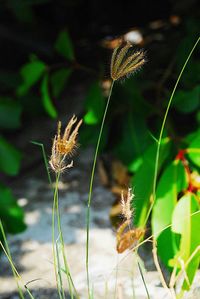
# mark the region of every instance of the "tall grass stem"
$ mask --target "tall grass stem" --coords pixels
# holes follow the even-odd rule
[[[152,200],[151,204],[144,222],[144,226],[145,226],[148,220],[149,216],[151,212],[155,201],[156,195],[156,189],[158,172],[159,158],[160,154],[160,150],[162,139],[164,129],[171,104],[176,90],[183,73],[192,55],[200,40],[200,36],[195,43],[188,56],[181,70],[174,87],[169,100],[168,103],[163,120],[158,140],[157,148],[156,152],[155,165],[154,177],[153,181]]]
[[[93,163],[90,180],[89,191],[87,207],[86,224],[86,231],[87,229],[86,235],[86,264],[87,280],[88,294],[89,298],[91,297],[90,294],[90,286],[89,267],[89,241],[90,221],[90,214],[91,202],[93,187],[94,177],[97,159],[100,144],[103,130],[106,117],[110,101],[114,84],[115,81],[113,80],[111,84],[109,95],[107,101],[104,112],[102,120],[98,138],[96,147],[95,152]]]
[[[137,261],[138,266],[141,277],[146,291],[147,297],[149,299],[150,299],[150,297],[146,283],[143,273],[141,266],[139,261]]]
[[[51,187],[52,185],[52,181],[48,165],[48,162],[47,157],[43,143],[40,143],[35,141],[31,141],[32,144],[40,146],[42,150],[42,154],[46,170],[48,178],[48,180]]]

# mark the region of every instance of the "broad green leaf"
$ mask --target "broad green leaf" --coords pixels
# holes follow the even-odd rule
[[[178,250],[176,239],[177,236],[171,231],[171,227],[168,227],[160,233],[157,239],[157,244],[158,254],[164,264],[168,267],[169,267],[169,261],[174,257]],[[161,211],[160,214],[162,214]],[[166,249],[167,247],[167,251]]]
[[[48,81],[49,79],[47,74],[46,74],[43,79],[41,83],[41,91],[43,104],[46,111],[52,118],[56,118],[57,116],[57,112],[52,102],[51,98],[49,94],[49,90]]]
[[[16,149],[1,136],[0,137],[0,170],[9,175],[15,175],[18,173],[20,165],[21,157],[21,156],[20,152]]]
[[[13,196],[10,189],[4,186],[0,185],[0,219],[6,232],[15,234],[16,233],[22,232],[26,227],[25,223],[24,222],[24,213],[23,211],[18,205],[15,198]]]
[[[173,101],[173,106],[179,111],[183,113],[190,113],[200,108],[200,86],[197,86],[191,90],[187,91],[180,90],[175,93]]]
[[[20,124],[20,120],[22,109],[21,105],[16,101],[13,100],[9,98],[1,97],[0,100],[0,128],[7,129],[12,129],[19,128],[21,123]]]
[[[148,210],[150,206],[150,199],[153,189],[153,182],[155,167],[155,161],[157,144],[153,144],[144,152],[143,159],[143,164],[142,164],[133,178],[132,185],[135,191],[136,198],[134,201],[134,207],[136,212],[134,219],[136,226],[143,226]],[[169,153],[171,143],[168,138],[164,138],[162,142],[160,150],[160,157],[159,161],[158,170],[159,172],[162,165]]]
[[[190,256],[193,252],[194,253],[194,257],[193,258],[189,264],[187,268],[187,274],[189,278],[191,285],[195,275],[195,274],[198,269],[200,262],[200,252],[199,248],[200,244],[200,235],[199,231],[200,225],[200,213],[196,214],[191,217],[191,241]],[[195,199],[193,197],[192,201],[193,207],[193,211],[198,210],[196,211],[200,212],[200,208],[198,204],[198,207],[197,207]],[[184,281],[183,288],[184,289],[188,290],[187,286],[187,283],[185,282]]]
[[[23,79],[23,82],[19,87],[17,91],[17,94],[21,96],[27,93],[30,88],[31,87],[40,79],[46,68],[46,66],[43,61],[38,60],[34,60],[30,62],[23,66],[20,72]]]
[[[172,214],[177,202],[178,198],[178,193],[186,188],[187,184],[185,171],[183,165],[179,160],[175,160],[165,169],[159,181],[156,192],[156,198],[152,214],[152,227],[155,238],[158,238],[162,230],[171,223],[172,218]],[[162,249],[165,250],[165,248]]]
[[[174,210],[172,221],[172,231],[178,234],[182,235],[181,241],[182,257],[183,260],[187,260],[190,254],[190,249],[191,229],[191,221],[190,217],[191,211],[191,195],[192,194],[188,193],[182,197],[177,204],[175,209]]]
[[[50,80],[51,82],[53,96],[57,98],[60,94],[64,88],[67,83],[68,80],[71,74],[72,70],[70,69],[62,69],[55,71],[51,76]]]
[[[179,251],[175,257],[170,263],[178,266],[181,271],[180,259],[186,264],[191,255],[200,245],[200,237],[199,233],[200,221],[200,214],[191,215],[199,210],[199,204],[197,203],[196,196],[189,192],[183,196],[179,201],[175,208],[173,215],[172,224],[172,231],[181,235],[181,238]],[[186,279],[183,284],[183,289],[189,289],[192,283],[194,276],[199,264],[200,255],[198,251],[194,257],[189,264],[186,269],[187,276],[189,280],[189,286]]]
[[[55,44],[55,48],[59,54],[71,61],[73,61],[75,59],[73,47],[72,42],[69,35],[67,31],[62,31],[58,36],[58,37]]]
[[[85,104],[87,112],[84,117],[84,122],[89,125],[95,125],[101,122],[104,110],[105,104],[105,100],[100,86],[98,80],[91,85],[87,95]]]
[[[188,155],[190,159],[191,159],[193,163],[199,167],[200,167],[200,130],[198,130],[198,131],[192,134],[193,139],[192,137],[190,144],[188,146]]]

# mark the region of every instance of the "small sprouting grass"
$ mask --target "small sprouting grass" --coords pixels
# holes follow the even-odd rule
[[[13,273],[14,278],[16,282],[17,287],[19,295],[19,296],[21,299],[25,299],[23,293],[22,287],[20,285],[20,280],[22,283],[22,279],[17,270],[12,259],[12,258],[9,247],[5,233],[2,223],[0,219],[0,230],[3,237],[3,239],[5,246],[3,244],[0,239],[0,247],[1,247],[9,262]],[[35,299],[31,292],[30,291],[26,284],[23,284],[25,289],[26,290],[28,294],[31,299]]]

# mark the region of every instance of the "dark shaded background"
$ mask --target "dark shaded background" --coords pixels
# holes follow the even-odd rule
[[[143,46],[147,52],[148,63],[145,67],[143,74],[146,84],[151,87],[142,93],[148,97],[148,101],[154,101],[155,95],[155,85],[173,60],[177,58],[177,53],[180,46],[187,55],[198,35],[200,8],[199,1],[195,0],[163,1],[104,1],[89,1],[73,0],[69,1],[33,0],[8,0],[1,2],[0,13],[0,95],[12,97],[13,99],[22,103],[23,109],[21,117],[21,127],[16,130],[4,132],[12,143],[16,145],[16,134],[23,132],[24,128],[33,123],[39,118],[49,119],[41,104],[40,94],[38,86],[33,88],[35,96],[31,94],[22,99],[16,98],[16,88],[21,83],[20,68],[29,61],[29,56],[33,54],[50,66],[64,65],[63,59],[54,50],[55,41],[59,33],[66,29],[71,37],[77,61],[81,64],[92,69],[94,73],[79,71],[74,72],[68,85],[68,90],[77,90],[79,85],[86,86],[94,77],[101,78],[109,78],[109,62],[111,54],[111,49],[106,49],[105,42],[120,36],[133,28],[137,28],[142,32],[144,39]],[[171,89],[177,76],[176,72],[172,72],[162,87],[160,97],[164,94],[165,89]],[[54,98],[54,104],[58,110],[58,114],[64,111],[68,104]],[[164,24],[153,29],[150,24],[156,20]],[[181,43],[186,36],[191,37],[185,48]],[[173,16],[177,16],[179,20],[177,24],[171,21]],[[180,53],[180,66],[186,57]],[[181,120],[182,126],[187,120],[187,115]],[[80,99],[82,106],[85,100]]]
[[[8,0],[1,3],[0,12],[0,37],[1,41],[0,45],[1,61],[1,68],[12,69],[18,69],[26,60],[28,55],[33,52],[38,55],[47,57],[52,61],[52,50],[53,44],[60,30],[67,28],[74,43],[75,48],[78,54],[85,59],[91,60],[94,54],[92,52],[101,39],[114,37],[122,34],[133,27],[140,27],[147,30],[150,22],[157,20],[163,20],[167,21],[171,15],[177,14],[181,17],[183,22],[189,17],[197,18],[199,14],[199,2],[194,0],[174,1],[109,1],[83,1],[79,0],[71,1],[63,1],[37,0],[33,1],[15,0]]]

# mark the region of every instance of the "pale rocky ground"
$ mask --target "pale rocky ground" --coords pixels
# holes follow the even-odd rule
[[[52,263],[51,220],[52,193],[45,179],[29,178],[23,180],[23,185],[18,184],[15,188],[15,193],[20,204],[24,206],[26,213],[26,222],[28,227],[25,232],[15,236],[9,237],[9,242],[14,261],[23,279],[24,283],[30,282],[28,287],[33,290],[34,298],[58,298],[55,286],[54,270]],[[112,299],[110,298],[127,299],[131,298],[142,299],[148,298],[137,266],[137,256],[131,252],[126,252],[122,255],[118,255],[115,249],[116,243],[114,230],[111,225],[109,217],[110,209],[114,201],[114,198],[110,191],[101,186],[98,178],[95,179],[94,189],[92,203],[90,241],[90,270],[91,286],[93,287],[95,299]],[[88,192],[88,179],[90,175],[90,168],[93,154],[92,150],[82,151],[77,162],[75,157],[75,167],[63,176],[60,188],[60,205],[62,221],[63,233],[65,239],[67,256],[76,288],[79,293],[81,298],[87,299],[87,289],[85,265],[85,248],[86,234],[85,225],[86,207]],[[148,271],[144,270],[144,276],[147,284],[151,299],[166,299],[171,298],[164,288],[162,288],[160,282],[158,274],[154,268],[150,250],[143,248],[140,254],[144,257],[145,265]],[[5,257],[1,259],[0,278],[0,299],[15,299],[19,298],[16,292],[16,286],[11,273],[10,268]],[[187,295],[187,298],[199,299],[200,297],[197,282],[195,291]],[[39,279],[34,282],[30,283],[33,279]]]

